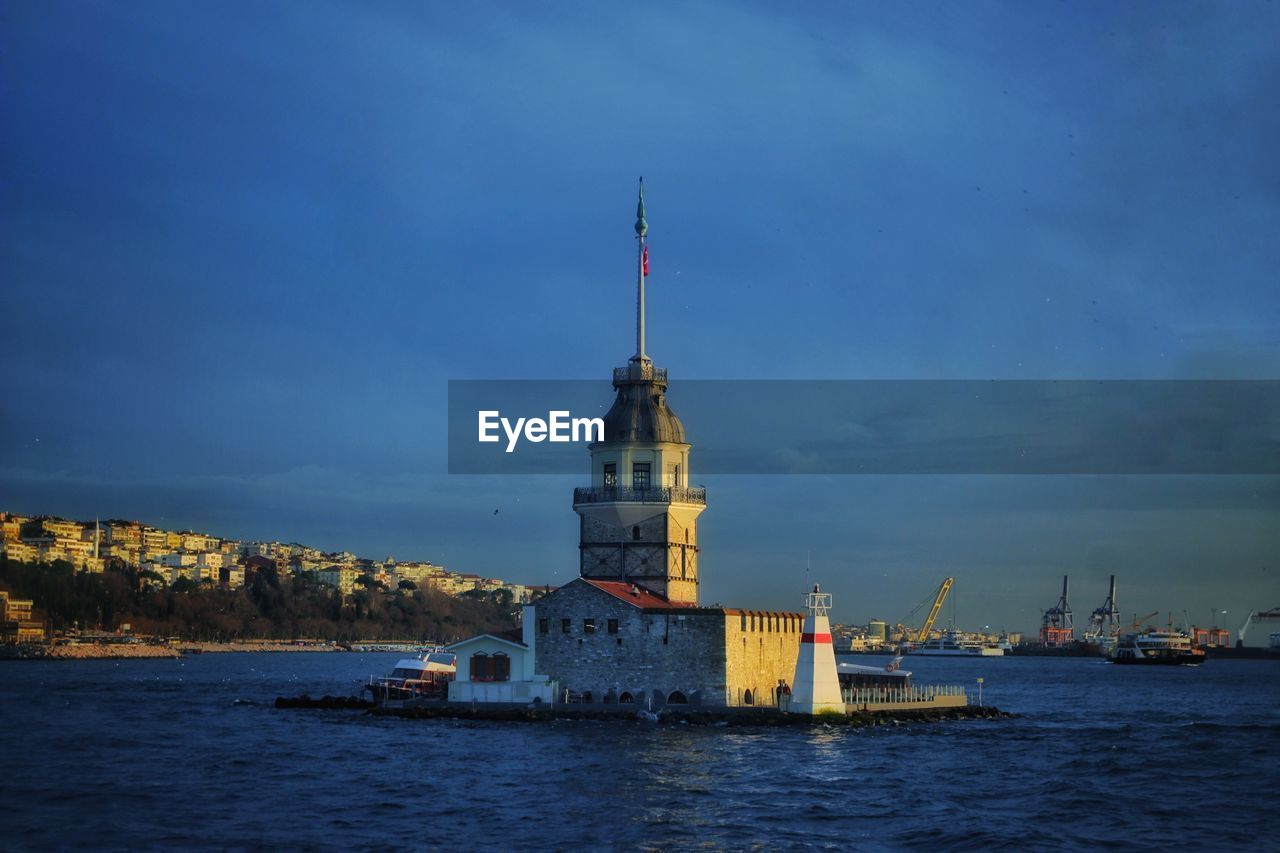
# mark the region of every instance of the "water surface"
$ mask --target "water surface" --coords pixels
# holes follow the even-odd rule
[[[1115,667],[1090,659],[1048,658],[983,659],[908,658],[919,683],[967,683],[983,676],[985,701],[1022,715],[1010,721],[969,721],[860,730],[670,727],[638,723],[479,723],[382,719],[349,712],[277,711],[270,704],[276,695],[352,693],[357,681],[389,670],[397,654],[213,654],[159,661],[18,662],[0,664],[0,755],[5,755],[0,823],[6,848],[248,847],[285,845],[315,848],[413,846],[492,849],[795,846],[872,849],[1249,847],[1274,850],[1274,806],[1280,775],[1280,662],[1212,660],[1200,668]]]

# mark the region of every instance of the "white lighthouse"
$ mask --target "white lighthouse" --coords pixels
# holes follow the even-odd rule
[[[817,583],[806,597],[806,613],[795,671],[789,708],[792,712],[813,715],[828,713],[845,713],[845,707],[841,693],[828,617],[832,596],[821,592]]]

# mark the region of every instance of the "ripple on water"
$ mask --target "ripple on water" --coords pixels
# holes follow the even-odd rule
[[[1106,846],[1130,837],[1152,847],[1244,845],[1270,831],[1268,792],[1275,789],[1280,671],[1272,662],[1213,661],[1195,674],[1150,677],[1063,660],[1009,660],[987,673],[988,694],[1021,719],[857,730],[669,727],[580,721],[545,725],[396,720],[339,712],[274,710],[275,695],[340,693],[394,659],[341,655],[204,655],[184,661],[132,661],[118,668],[13,664],[0,684],[0,754],[22,756],[24,778],[0,781],[0,797],[24,808],[4,810],[5,837],[20,847],[45,847],[50,827],[77,827],[64,846],[127,847],[144,837],[152,847],[386,846],[388,824],[421,830],[405,846],[472,848],[498,815],[520,829],[509,846],[668,849],[708,846],[715,848],[1018,849]],[[1130,796],[1154,779],[1173,785],[1194,803],[1194,809]],[[946,663],[929,662],[933,679],[946,682]]]

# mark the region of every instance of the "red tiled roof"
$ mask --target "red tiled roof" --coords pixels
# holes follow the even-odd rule
[[[648,609],[678,609],[697,608],[695,604],[671,602],[666,598],[651,591],[628,582],[614,581],[604,581],[582,578],[583,581],[621,600],[639,608]]]

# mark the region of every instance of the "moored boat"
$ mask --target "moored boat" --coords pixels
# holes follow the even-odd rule
[[[841,688],[866,687],[905,688],[911,686],[911,672],[900,668],[901,658],[896,656],[889,664],[883,667],[870,666],[841,662],[837,664],[837,675]]]
[[[417,657],[399,660],[390,674],[380,678],[371,676],[369,683],[363,686],[362,693],[368,690],[375,702],[397,701],[426,698],[447,699],[449,682],[456,676],[456,656],[448,652],[427,652]]]

